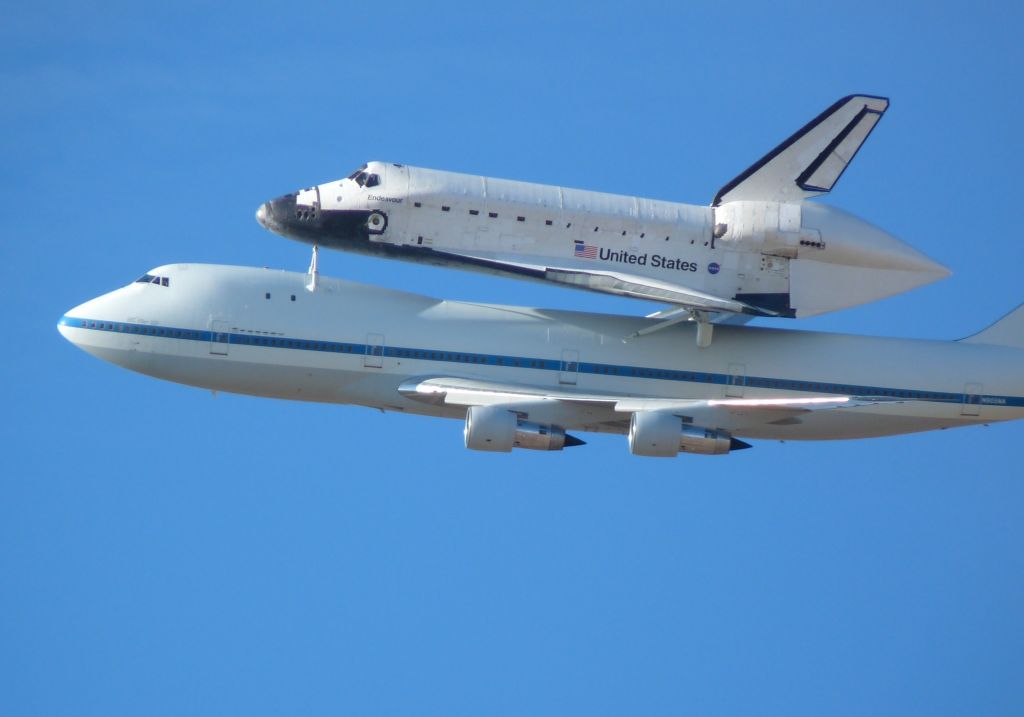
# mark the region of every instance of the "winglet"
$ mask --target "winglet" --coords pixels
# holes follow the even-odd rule
[[[720,189],[711,205],[718,206],[724,202],[743,200],[774,201],[797,201],[830,192],[887,109],[890,101],[886,98],[868,95],[850,95],[839,100],[750,167]]]

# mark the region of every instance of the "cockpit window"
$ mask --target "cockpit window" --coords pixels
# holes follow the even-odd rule
[[[359,174],[363,172],[367,167],[366,163],[358,168],[346,178],[350,179],[355,180]]]
[[[381,182],[379,174],[371,174],[364,171],[359,171],[354,177],[354,181],[361,187],[373,187],[378,186]]]
[[[169,287],[169,278],[145,274],[133,283],[150,283],[167,287]]]

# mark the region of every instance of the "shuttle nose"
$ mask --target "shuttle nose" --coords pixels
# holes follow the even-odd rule
[[[382,209],[371,209],[361,205],[342,208],[335,206],[324,208],[321,204],[319,187],[315,187],[288,194],[268,201],[256,209],[255,219],[265,228],[283,237],[315,245],[341,248],[351,244],[364,244],[370,237],[383,234],[387,226],[387,211]]]
[[[297,206],[296,199],[296,194],[292,193],[270,200],[260,205],[256,212],[256,219],[263,227],[273,232],[287,236],[298,227],[300,220],[309,219]]]
[[[298,201],[300,193],[292,193],[265,202],[256,210],[256,219],[265,228],[284,237],[316,244],[323,231],[323,214],[317,204]]]
[[[265,228],[270,229],[268,222],[272,215],[272,209],[268,203],[262,203],[256,211],[256,220]]]

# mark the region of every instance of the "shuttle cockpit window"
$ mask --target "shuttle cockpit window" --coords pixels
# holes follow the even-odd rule
[[[368,188],[377,186],[381,183],[380,176],[377,174],[368,173],[364,171],[356,174],[354,181],[361,187],[366,187]]]
[[[166,287],[169,287],[169,277],[161,277],[148,274],[145,274],[133,283],[150,283]]]

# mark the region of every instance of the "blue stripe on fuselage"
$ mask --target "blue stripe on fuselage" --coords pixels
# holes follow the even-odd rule
[[[579,362],[575,372],[558,359],[553,359],[391,346],[379,346],[361,343],[312,340],[253,333],[230,333],[133,323],[102,321],[63,316],[58,324],[74,328],[193,341],[224,343],[231,345],[361,355],[377,355],[391,358],[492,366],[613,376],[626,378],[649,379],[708,384],[728,385],[734,377],[718,373],[584,362]],[[744,376],[744,387],[786,391],[855,396],[875,396],[922,401],[963,403],[965,394],[897,388],[749,376]],[[1014,407],[1024,406],[1024,397],[979,395],[972,397],[972,402],[980,405]]]

